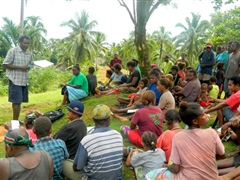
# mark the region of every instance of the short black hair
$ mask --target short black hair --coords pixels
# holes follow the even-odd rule
[[[145,76],[145,78],[142,78],[140,81],[141,83],[142,81],[145,87],[148,85],[148,80]]]
[[[176,70],[178,72],[179,69],[178,66],[174,65],[171,67],[171,70]]]
[[[121,64],[117,63],[115,65],[114,63],[114,67],[113,65],[114,69],[116,69],[120,71],[121,71],[122,68]]]
[[[108,117],[108,118],[100,120],[96,119],[93,118],[93,119],[95,123],[96,124],[102,126],[110,125],[108,124],[107,123],[110,117]]]
[[[187,72],[192,73],[196,78],[197,74],[196,70],[192,69],[191,69]]]
[[[223,62],[219,62],[217,65],[218,70],[219,69],[223,69],[221,68],[224,67],[224,63]]]
[[[113,73],[113,71],[109,69],[109,70],[106,71],[107,74],[111,76]]]
[[[237,41],[233,41],[232,44],[235,44],[238,49],[240,47],[240,43]]]
[[[232,76],[234,77],[230,78],[230,81],[232,81],[234,85],[239,85],[240,87],[240,76]]]
[[[154,69],[152,69],[151,71],[150,69],[149,76],[153,75],[157,77],[161,76],[160,75],[159,71],[158,71]]]
[[[127,64],[127,67],[133,67],[133,69],[136,65],[137,64],[133,61],[129,61]]]
[[[155,151],[157,142],[157,137],[155,133],[149,131],[145,131],[142,136],[142,141],[146,147],[151,148],[149,149]]]
[[[131,60],[134,61],[137,67],[138,63],[139,64],[138,60],[134,59]]]
[[[76,68],[79,72],[80,70],[79,64],[76,64],[72,66],[74,67],[72,68]]]
[[[215,82],[216,83],[217,82],[217,78],[215,76],[211,76],[209,80],[211,82]]]
[[[178,112],[174,109],[172,109],[168,110],[165,114],[165,120],[166,120],[168,124],[172,124],[174,122],[179,122],[180,124],[181,120],[181,119]]]
[[[23,42],[24,39],[30,40],[30,37],[26,35],[21,35],[19,38],[19,42]]]
[[[37,136],[38,137],[42,137],[49,136],[49,133],[51,129],[52,125],[51,121],[48,117],[42,116],[38,118],[37,118],[34,123],[34,131]]]
[[[95,72],[95,68],[91,66],[91,67],[88,68],[88,72],[91,74],[93,74]]]

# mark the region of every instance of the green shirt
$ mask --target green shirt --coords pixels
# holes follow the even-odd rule
[[[142,76],[141,71],[138,65],[137,67],[136,65],[135,69],[139,72],[140,76],[140,79],[142,79]]]
[[[78,75],[72,77],[72,78],[68,83],[68,84],[73,85],[74,85],[80,86],[80,90],[81,89],[86,92],[87,95],[88,93],[88,83],[87,79],[83,73],[82,75],[81,71]]]

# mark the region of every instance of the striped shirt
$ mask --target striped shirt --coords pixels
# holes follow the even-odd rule
[[[7,54],[3,62],[3,64],[10,64],[18,66],[22,66],[33,65],[34,63],[33,57],[30,52],[29,50],[24,51],[19,47],[21,46],[17,46],[15,47],[10,49]],[[11,80],[14,85],[23,86],[29,85],[28,84],[29,75],[28,71],[23,71],[19,69],[6,69],[6,76],[7,76],[9,80]]]
[[[62,180],[64,179],[61,173],[62,173],[62,169],[64,160],[68,158],[69,156],[65,143],[65,142],[59,139],[54,139],[49,136],[47,136],[40,139],[36,139],[38,140],[36,141],[33,148],[30,148],[30,151],[40,150],[44,150],[47,151],[52,158],[54,167],[54,171],[53,173],[52,180]]]
[[[74,160],[74,164],[77,168],[77,169],[81,171],[87,175],[89,180],[95,180],[99,179],[110,180],[123,180],[122,173],[122,169],[123,147],[123,142],[122,137],[117,131],[113,130],[108,127],[104,128],[96,128],[92,133],[84,137],[80,143],[79,147]]]

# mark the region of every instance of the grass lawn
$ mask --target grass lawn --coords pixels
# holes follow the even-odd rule
[[[50,110],[54,110],[57,106],[61,104],[62,97],[60,94],[60,89],[58,90],[44,93],[36,94],[30,94],[30,99],[29,103],[22,104],[22,108],[21,112],[20,119],[24,119],[24,114],[29,110],[37,110],[42,112],[46,112]],[[98,104],[105,104],[109,106],[109,107],[113,107],[116,102],[115,97],[117,96],[113,95],[99,98],[92,97],[88,97],[83,100],[85,106],[85,110],[82,118],[85,122],[87,126],[93,126],[94,124],[91,117],[93,108]],[[1,111],[0,118],[0,125],[7,121],[11,120],[12,115],[11,104],[7,102],[7,97],[0,97],[0,107]],[[52,129],[54,134],[65,124],[69,122],[65,115],[64,117],[57,121],[53,123]],[[129,125],[129,122],[120,122],[116,119],[112,119],[110,127],[113,129],[119,130],[120,126],[125,125]],[[229,141],[231,142],[224,142],[226,152],[232,151],[236,149],[236,143]],[[133,173],[128,168],[124,166],[124,179],[128,179],[132,177]],[[0,158],[3,157],[5,153],[4,148],[4,143],[0,140]],[[126,139],[124,139],[124,146],[131,146],[132,144]],[[213,124],[213,119],[210,119],[208,127]],[[67,110],[66,107],[64,107],[63,110],[66,114]],[[164,124],[163,129],[165,130],[167,129]],[[185,124],[181,124],[183,128]]]

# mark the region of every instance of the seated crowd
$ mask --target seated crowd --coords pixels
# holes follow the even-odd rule
[[[85,76],[81,73],[78,65],[73,66],[72,70],[74,77],[66,84],[61,84],[63,97],[62,106],[68,105],[67,117],[71,121],[63,127],[52,137],[51,121],[41,113],[36,111],[27,112],[24,123],[26,130],[22,128],[11,130],[8,122],[4,127],[9,130],[6,134],[4,141],[6,145],[6,159],[0,159],[0,179],[60,179],[123,180],[122,168],[124,159],[127,166],[133,168],[137,179],[145,179],[150,176],[154,179],[227,179],[240,179],[240,148],[235,152],[225,155],[225,149],[221,140],[229,136],[240,144],[240,61],[239,42],[230,42],[225,46],[218,47],[218,55],[213,52],[211,43],[207,43],[199,57],[199,64],[196,70],[189,66],[186,53],[182,53],[180,58],[173,63],[168,55],[164,56],[164,62],[158,67],[153,63],[147,77],[142,76],[137,60],[133,59],[126,64],[130,75],[125,75],[122,71],[122,62],[116,52],[106,72],[106,81],[97,81],[93,67],[89,67],[89,75]],[[95,124],[94,130],[88,133],[86,125],[81,118],[84,111],[84,104],[78,100],[86,97],[90,93],[98,98],[105,95],[125,93],[124,97],[116,96],[117,107],[111,108],[103,104],[99,104],[93,109],[92,118]],[[200,129],[208,124],[208,117],[210,112],[216,112],[219,125],[219,131],[212,128]],[[130,121],[130,125],[121,125],[120,132],[110,129],[111,115],[123,122]],[[127,138],[134,145],[130,147],[124,147],[122,138]],[[164,132],[162,127],[165,122],[168,130]],[[180,125],[181,121],[186,125],[184,130]],[[96,87],[98,82],[100,86]],[[129,111],[133,113],[129,115]]]

